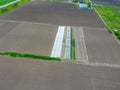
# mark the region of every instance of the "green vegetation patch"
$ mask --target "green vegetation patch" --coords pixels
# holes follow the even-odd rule
[[[76,60],[76,52],[75,43],[75,39],[73,39],[73,34],[72,36],[73,31],[71,29],[71,45],[70,52],[70,56],[71,60]]]
[[[2,15],[16,8],[21,6],[26,3],[30,1],[31,0],[21,0],[21,1],[10,5],[3,8],[0,8],[0,15]]]
[[[110,32],[114,33],[116,35],[119,40],[120,40],[120,7],[114,6],[110,6],[102,5],[98,7],[93,8],[95,9],[95,10],[98,14],[106,26],[109,31]],[[116,30],[117,30],[117,32],[113,32]]]
[[[40,59],[44,60],[57,61],[61,61],[61,59],[60,58],[56,58],[47,56],[42,56],[30,54],[25,54],[13,52],[0,52],[0,55],[5,55],[10,56],[16,58],[18,57],[25,58]]]
[[[0,0],[0,6],[1,6],[8,3],[15,1],[17,0]]]
[[[71,42],[71,58],[72,60],[76,60],[76,54],[75,43],[75,39],[72,39]]]

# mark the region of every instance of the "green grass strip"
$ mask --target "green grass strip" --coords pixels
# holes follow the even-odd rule
[[[27,3],[28,2],[30,2],[30,0],[21,0],[21,1],[10,5],[0,9],[0,15],[6,14],[6,13],[11,11],[18,7],[19,7]]]
[[[101,5],[101,6],[94,8],[94,9],[101,19],[107,28],[109,32],[110,32],[116,35],[116,36],[120,41],[120,7],[112,6]],[[114,30],[118,30],[118,32],[114,32]]]
[[[106,19],[102,16],[97,8],[94,8],[94,9],[100,18],[103,22],[109,31],[110,30],[111,30],[110,26],[107,24]]]
[[[0,52],[0,55],[10,56],[16,58],[18,57],[25,58],[38,59],[46,60],[55,61],[61,61],[61,59],[60,58],[56,58],[47,56],[42,56],[30,54],[25,54],[13,52]]]
[[[15,1],[17,0],[0,0],[0,6],[1,6],[8,3]]]
[[[72,60],[76,60],[76,56],[75,43],[75,39],[72,39],[71,48],[71,58]]]
[[[73,39],[73,34],[72,36],[73,30],[71,30],[71,45],[70,52],[70,56],[71,60],[76,60],[76,56],[75,43],[75,39]],[[71,27],[71,29],[72,29],[72,28]]]

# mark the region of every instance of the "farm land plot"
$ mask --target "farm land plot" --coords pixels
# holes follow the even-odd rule
[[[32,22],[43,23],[56,24],[54,25],[76,26],[97,27],[102,27],[104,26],[103,22],[99,19],[98,15],[96,14],[94,10],[83,10],[76,8],[76,6],[72,4],[65,3],[49,2],[48,2],[35,1],[31,2],[23,6],[4,16],[4,15],[0,17],[0,19],[5,20],[22,21]]]
[[[0,31],[0,45],[1,49],[0,50],[2,52],[13,52],[22,53],[38,55],[43,56],[50,56],[51,52],[54,42],[55,37],[57,32],[58,26],[51,25],[37,24],[28,24],[22,23],[1,22],[0,25],[1,30]]]

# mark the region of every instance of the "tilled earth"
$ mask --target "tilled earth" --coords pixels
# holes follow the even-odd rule
[[[105,67],[97,66],[90,66],[78,64],[53,62],[45,61],[41,61],[29,59],[15,58],[4,57],[0,57],[0,90],[120,90],[120,80],[119,76],[120,74],[120,69],[118,68]]]
[[[46,56],[50,56],[53,46],[55,38],[57,32],[58,26],[51,25],[45,24],[39,24],[27,23],[11,22],[0,22],[0,52],[6,52],[10,51],[10,52],[27,53],[39,55]]]
[[[95,10],[84,10],[78,9],[75,5],[71,4],[63,3],[49,2],[33,1],[35,2],[31,2],[26,5],[25,5],[22,7],[18,8],[10,13],[5,15],[1,17],[0,18],[1,19],[8,20],[25,21],[30,22],[47,23],[60,25],[64,25],[79,26],[83,26],[90,27],[88,26],[97,27],[103,27],[103,23],[102,22],[99,18],[98,15],[93,11]]]
[[[35,1],[37,2],[32,2],[27,4],[22,7],[18,8],[10,13],[0,17],[1,20],[0,25],[0,50],[4,49],[9,50],[19,50],[27,52],[30,51],[44,55],[49,55],[55,38],[56,30],[58,25],[86,26],[84,32],[85,38],[88,54],[95,53],[93,57],[94,57],[93,61],[90,59],[91,62],[108,62],[116,64],[116,63],[120,64],[118,56],[112,57],[116,59],[107,58],[112,54],[105,53],[104,50],[108,51],[109,47],[114,54],[118,55],[120,51],[116,54],[116,50],[119,50],[118,44],[116,41],[113,41],[113,38],[108,39],[110,36],[103,31],[102,32],[98,30],[96,31],[95,27],[99,28],[104,26],[102,22],[98,17],[96,13],[92,10],[81,10],[72,5],[73,4],[57,3],[41,2]],[[113,67],[115,66],[95,66],[94,64],[90,65],[70,63],[60,62],[39,61],[31,59],[13,58],[5,56],[0,56],[0,90],[120,90],[120,66]],[[15,47],[19,45],[23,47],[23,49]],[[40,24],[41,23],[49,23],[48,25]],[[57,24],[51,26],[50,24]],[[19,22],[23,21],[24,23]],[[36,24],[33,22],[37,22]],[[13,23],[11,22],[16,21]],[[89,27],[89,29],[86,28]],[[99,55],[100,53],[100,59]]]

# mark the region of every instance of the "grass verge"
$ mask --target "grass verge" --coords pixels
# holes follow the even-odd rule
[[[11,2],[15,1],[17,0],[0,0],[0,6]]]
[[[108,30],[110,32],[116,35],[116,36],[120,41],[120,7],[115,6],[111,6],[101,5],[102,6],[96,7],[94,9],[100,17],[104,23]],[[115,31],[116,29],[117,31],[118,32]]]
[[[14,9],[21,6],[26,3],[30,1],[31,0],[21,0],[21,1],[10,5],[0,9],[0,15],[2,15],[8,12],[9,12]]]
[[[70,56],[71,60],[76,60],[76,56],[75,43],[75,39],[73,39],[72,33],[72,29],[71,32],[71,45]]]
[[[47,56],[42,56],[30,54],[25,54],[13,52],[0,52],[0,55],[4,55],[9,56],[16,58],[18,57],[25,58],[38,59],[46,60],[53,61],[61,61],[61,59],[60,58],[56,58]]]
[[[71,44],[71,58],[72,60],[76,60],[76,56],[75,43],[75,39],[72,39]]]

